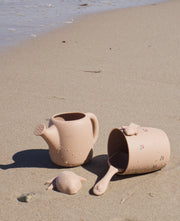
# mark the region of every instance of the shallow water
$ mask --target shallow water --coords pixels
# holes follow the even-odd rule
[[[72,23],[76,17],[81,15],[103,11],[115,9],[119,8],[132,7],[143,5],[159,3],[167,0],[0,0],[0,50],[16,44],[22,41],[27,39],[34,38],[39,34],[52,30],[54,28],[60,27],[65,24]]]

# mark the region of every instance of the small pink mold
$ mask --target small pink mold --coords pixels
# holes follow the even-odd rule
[[[76,194],[80,189],[82,186],[82,182],[85,182],[86,180],[86,179],[78,175],[73,172],[69,171],[62,171],[57,177],[53,178],[45,183],[49,185],[47,189],[48,190],[56,189],[60,192],[72,195],[72,194]]]

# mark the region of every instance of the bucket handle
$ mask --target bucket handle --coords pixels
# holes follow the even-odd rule
[[[129,136],[138,135],[140,127],[140,126],[134,123],[130,123],[129,126],[122,126],[121,128],[125,134],[125,135]]]

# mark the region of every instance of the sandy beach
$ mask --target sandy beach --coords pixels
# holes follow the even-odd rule
[[[1,115],[0,128],[1,139],[0,158],[0,175],[1,179],[0,190],[0,220],[5,221],[43,220],[80,221],[176,221],[180,220],[180,149],[179,145],[180,125],[180,118],[179,114],[180,106],[180,13],[180,1],[174,0],[167,2],[134,8],[129,8],[85,16],[77,21],[62,28],[36,38],[0,54],[0,98],[1,102],[0,111]],[[92,195],[92,187],[107,172],[107,142],[110,131],[114,128],[131,123],[163,129],[167,134],[171,144],[171,155],[169,163],[161,170],[150,174],[135,176],[115,176],[110,183],[106,193],[101,196]],[[94,148],[94,157],[87,165],[71,168],[62,168],[55,165],[50,161],[47,145],[42,138],[34,136],[33,132],[37,124],[44,122],[47,126],[49,118],[55,113],[72,111],[89,112],[95,113],[99,121],[100,129],[99,137]],[[53,191],[47,191],[43,183],[56,176],[63,170],[70,170],[88,179],[76,195],[69,195]],[[25,193],[36,193],[28,204],[20,202],[16,198]]]

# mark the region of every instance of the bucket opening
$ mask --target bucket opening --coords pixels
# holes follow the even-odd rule
[[[117,168],[123,172],[126,170],[128,164],[129,156],[128,145],[124,135],[119,129],[113,129],[110,134],[109,136],[108,143],[108,157],[109,163],[113,166]]]

